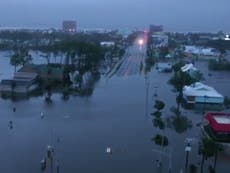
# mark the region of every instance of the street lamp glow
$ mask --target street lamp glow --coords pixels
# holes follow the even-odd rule
[[[225,36],[225,40],[229,40],[228,41],[230,40],[230,36],[228,34]]]
[[[143,39],[139,39],[138,42],[139,45],[143,45],[144,44],[144,40]]]

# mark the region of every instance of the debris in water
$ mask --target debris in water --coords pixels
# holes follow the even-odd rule
[[[44,171],[45,171],[46,167],[46,158],[43,158],[40,163],[41,165],[41,170]]]
[[[42,111],[40,115],[41,119],[45,118],[44,117],[44,113]]]
[[[106,149],[106,153],[111,154],[112,154],[112,151],[110,147],[107,147]]]

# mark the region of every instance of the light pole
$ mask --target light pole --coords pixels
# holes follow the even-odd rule
[[[148,115],[148,101],[149,95],[148,97],[149,93],[149,87],[150,83],[148,74],[145,75],[146,90],[146,96],[145,109],[145,114],[146,118]]]
[[[54,148],[53,147],[48,145],[47,148],[47,157],[50,161],[50,173],[53,173],[54,168],[53,170],[54,162],[53,164],[54,160]]]
[[[191,153],[191,148],[192,150],[191,146],[190,142],[191,143],[193,139],[189,138],[186,138],[185,142],[187,143],[186,147],[185,148],[186,155],[185,168],[185,172],[187,172],[188,167],[189,153],[190,151]]]
[[[191,150],[190,142],[189,144],[188,142],[186,147],[185,148],[186,154],[186,158],[185,169],[187,173],[188,163],[189,153]]]
[[[60,164],[58,157],[59,148],[58,146],[60,142],[60,138],[58,136],[57,138],[57,145],[55,149],[54,148],[53,146],[49,145],[47,146],[46,153],[45,157],[42,159],[40,163],[41,163],[41,170],[44,171],[45,171],[48,166],[49,163],[50,165],[50,173],[59,173],[60,171],[60,166],[59,162]]]
[[[154,96],[157,97],[158,96],[157,92],[158,86],[154,86]]]
[[[152,149],[152,151],[160,154],[163,155],[168,158],[169,163],[168,168],[168,173],[171,173],[172,169],[172,148],[171,146],[169,152],[165,152],[154,149]],[[158,166],[162,166],[162,165],[161,161],[157,160],[158,162]]]

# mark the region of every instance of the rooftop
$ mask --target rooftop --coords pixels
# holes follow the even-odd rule
[[[228,116],[214,116],[215,121],[220,124],[230,124],[230,117]]]
[[[198,71],[198,69],[194,67],[195,66],[191,63],[189,64],[187,64],[182,67],[181,66],[181,71],[184,72],[186,72],[190,70],[197,71]]]
[[[37,77],[37,73],[25,72],[17,72],[15,73],[14,74],[14,79],[32,79]]]
[[[206,113],[205,119],[207,119],[210,125],[215,131],[222,132],[230,132],[230,114],[222,113],[208,113],[207,115]]]
[[[219,93],[214,89],[214,88],[204,84],[200,82],[195,82],[197,83],[192,84],[189,86],[184,86],[183,90],[183,94],[191,96],[201,96],[206,97],[204,96],[209,97],[224,97]]]
[[[189,53],[201,55],[210,56],[219,56],[219,52],[213,48],[207,47],[190,46],[185,46],[185,50],[184,51],[185,53]]]

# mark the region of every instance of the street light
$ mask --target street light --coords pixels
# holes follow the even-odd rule
[[[185,172],[187,172],[188,165],[189,153],[190,151],[191,153],[191,148],[192,150],[191,145],[190,143],[194,140],[190,138],[186,138],[185,142],[187,143],[186,148],[185,146],[186,157],[185,168]]]
[[[53,168],[54,154],[54,148],[51,146],[47,146],[47,158],[49,159],[51,163],[50,168],[51,168],[50,172],[53,173]]]
[[[138,43],[141,47],[144,43],[144,40],[143,39],[139,39],[138,42]]]

